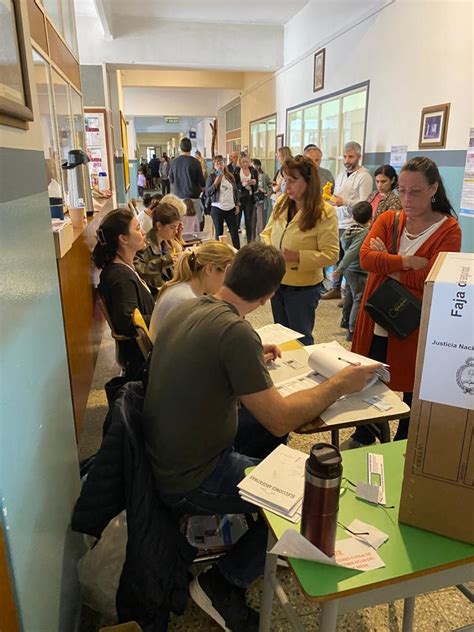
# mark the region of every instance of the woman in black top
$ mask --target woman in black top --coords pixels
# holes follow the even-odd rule
[[[97,243],[92,254],[92,258],[96,266],[101,269],[98,291],[104,302],[116,334],[130,336],[130,340],[118,341],[119,357],[125,368],[126,376],[132,379],[137,376],[144,363],[143,357],[134,338],[136,334],[131,318],[134,309],[138,308],[144,317],[145,321],[149,323],[154,306],[154,300],[145,282],[139,277],[133,265],[135,254],[143,248],[145,235],[133,213],[127,209],[117,209],[110,212],[103,220],[97,232]]]

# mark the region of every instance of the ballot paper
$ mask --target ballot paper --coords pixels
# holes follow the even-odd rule
[[[377,549],[389,539],[388,535],[375,527],[358,519],[354,519],[345,529],[346,533],[354,538],[367,543],[375,549]]]
[[[304,472],[307,455],[300,451],[292,449],[285,445],[280,445],[260,463],[238,485],[240,496],[258,506],[265,508],[294,522],[299,521],[304,488]]]
[[[271,324],[256,330],[260,337],[263,344],[274,344],[278,345],[304,337],[304,334],[301,333],[286,327],[280,324]]]
[[[330,557],[325,554],[316,547],[303,536],[293,529],[287,529],[271,550],[270,553],[278,555],[322,563],[322,564],[347,568],[364,571],[371,570],[384,567],[385,565],[383,561],[375,550],[369,545],[355,538],[349,538],[336,541],[335,553],[334,557]]]

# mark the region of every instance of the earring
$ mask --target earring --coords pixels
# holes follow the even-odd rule
[[[436,201],[436,199],[434,195],[431,199],[431,202],[434,204]]]

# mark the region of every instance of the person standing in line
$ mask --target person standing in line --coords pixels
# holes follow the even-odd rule
[[[159,172],[161,184],[162,195],[166,195],[170,193],[169,171],[170,165],[170,160],[167,154],[163,153],[161,162],[160,163]]]
[[[332,202],[337,209],[339,238],[352,221],[351,207],[361,201],[366,201],[372,191],[373,183],[372,177],[369,171],[364,167],[360,163],[362,151],[360,144],[354,141],[351,141],[345,144],[344,149],[343,159],[345,171],[341,172],[336,178],[333,198]],[[333,282],[333,288],[321,296],[322,300],[341,299],[341,292],[342,276]],[[341,244],[338,264],[342,259],[344,252]]]
[[[184,202],[186,206],[186,212],[182,217],[183,229],[182,233],[194,233],[199,231],[199,221],[197,216],[195,207],[191,199],[187,198]]]
[[[395,192],[398,186],[398,177],[394,168],[390,165],[383,165],[376,169],[374,176],[376,187],[376,191],[371,194],[367,201],[371,204],[373,211],[372,220],[375,221],[381,214],[387,210],[400,210],[402,207],[400,196]]]
[[[199,150],[195,150],[195,157],[199,162],[200,163],[204,179],[206,180],[208,175],[206,162],[202,154]]]
[[[253,232],[258,239],[266,224],[271,211],[270,196],[272,192],[270,177],[263,171],[260,159],[252,159],[252,165],[258,173],[258,181],[257,190],[254,195],[255,201],[254,226]]]
[[[258,187],[258,173],[250,164],[250,159],[247,157],[240,158],[239,184],[239,192],[240,214],[238,217],[238,225],[240,228],[240,219],[243,212],[244,217],[247,243],[255,240],[255,224],[254,220],[255,208],[255,193]]]
[[[321,149],[317,145],[313,144],[309,144],[304,147],[304,156],[308,158],[313,161],[319,172],[320,181],[322,190],[329,181],[332,185],[332,190],[334,190],[335,181],[333,175],[330,170],[321,167],[322,153]]]
[[[286,160],[291,159],[292,157],[291,149],[287,146],[283,146],[276,151],[276,159],[279,164],[279,168],[275,174],[272,184],[272,188],[273,192],[272,199],[274,205],[281,194],[285,192],[286,188],[286,183],[283,174],[283,166]]]
[[[154,153],[149,163],[150,173],[153,188],[158,190],[159,186],[160,162],[155,153]]]
[[[206,183],[203,176],[201,166],[198,160],[191,155],[192,144],[189,138],[185,137],[180,140],[180,156],[174,159],[169,170],[169,179],[171,184],[172,192],[179,198],[184,199],[189,198],[193,200],[199,220],[201,231],[204,224],[204,217],[202,205],[200,197]]]
[[[145,189],[147,185],[147,181],[143,171],[143,167],[139,167],[138,169],[137,180],[137,188],[139,197],[143,199],[144,193],[144,189]]]
[[[239,151],[235,151],[230,154],[229,159],[229,164],[227,165],[227,169],[231,172],[235,179],[235,177],[239,170]]]
[[[217,239],[223,234],[224,220],[227,224],[234,248],[240,249],[240,241],[238,232],[237,217],[239,210],[239,197],[236,183],[233,175],[225,165],[224,157],[218,154],[214,159],[214,169],[209,176],[206,185],[206,198],[210,203],[210,212],[213,222]]]

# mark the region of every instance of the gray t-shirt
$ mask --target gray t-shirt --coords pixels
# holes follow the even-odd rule
[[[249,323],[242,319],[233,305],[212,297],[204,296],[198,299],[187,301],[175,308],[172,318],[168,318],[160,325],[152,357],[143,417],[143,426],[147,448],[157,487],[162,493],[184,493],[196,488],[212,473],[223,451],[232,446],[237,429],[237,401],[240,396],[266,390],[273,385],[265,364],[260,338]]]
[[[155,305],[151,319],[149,330],[152,341],[155,342],[158,329],[161,325],[165,316],[175,307],[186,300],[192,299],[197,297],[190,284],[186,282],[181,282],[166,289],[162,296],[159,297]]]

